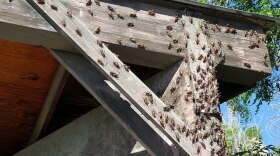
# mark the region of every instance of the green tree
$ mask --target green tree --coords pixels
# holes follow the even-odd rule
[[[229,108],[228,107],[229,117],[229,122],[224,124],[224,126],[226,137],[226,144],[228,152],[228,155],[234,156],[243,155],[247,156],[255,154],[256,154],[262,155],[260,154],[268,155],[270,151],[266,148],[262,142],[261,129],[257,126],[251,126],[247,128],[245,126],[241,126],[239,121],[240,121],[239,113],[235,113]]]
[[[239,113],[234,113],[229,107],[228,110],[229,114],[228,115],[229,121],[224,123],[224,127],[226,138],[226,146],[228,151],[228,155],[233,156],[250,156],[254,155],[258,156],[262,155],[264,156],[268,155],[275,156],[279,156],[279,148],[276,147],[272,145],[266,146],[263,143],[261,132],[262,129],[257,125],[249,126],[249,127],[242,125],[240,125],[240,118]]]

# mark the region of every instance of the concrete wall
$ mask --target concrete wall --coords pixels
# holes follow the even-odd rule
[[[23,150],[16,154],[16,156],[94,156],[124,156],[129,155],[136,141],[104,108],[100,107],[86,114],[62,128],[35,143]],[[134,155],[140,156],[145,156],[150,155],[145,151]]]

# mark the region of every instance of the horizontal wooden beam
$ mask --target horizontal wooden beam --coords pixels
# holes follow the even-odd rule
[[[254,24],[258,25],[266,29],[270,28],[276,24],[280,24],[280,19],[276,17],[268,16],[255,13],[230,8],[222,7],[214,5],[202,3],[196,1],[176,0],[141,0],[143,1],[154,4],[168,7],[177,8],[186,8],[189,10],[191,10],[204,13],[205,14],[212,14],[210,15],[218,18],[226,18],[230,20],[237,20],[245,22],[250,22]],[[227,16],[225,17],[225,13]]]
[[[184,22],[181,18],[175,24],[175,15],[181,17],[185,5],[176,8],[150,4],[139,1],[126,1],[128,0],[114,1],[108,0],[106,4],[102,2],[100,7],[93,4],[90,6],[85,6],[86,0],[80,1],[79,2],[62,0],[61,2],[71,9],[73,14],[86,24],[85,26],[93,32],[100,26],[100,32],[96,35],[98,39],[104,41],[109,44],[109,48],[114,52],[120,55],[120,57],[124,62],[156,68],[164,69],[182,59],[186,51],[183,44],[184,35],[181,23]],[[219,73],[219,79],[224,81],[247,85],[251,85],[271,73],[270,61],[263,58],[268,53],[264,43],[260,43],[260,48],[251,49],[247,48],[256,41],[256,35],[244,37],[244,32],[251,29],[256,30],[260,37],[264,36],[261,28],[253,24],[242,21],[234,20],[229,21],[228,19],[208,16],[196,11],[190,12],[192,16],[204,19],[209,22],[209,27],[211,38],[221,40],[224,46],[222,48],[226,55],[225,63],[221,67]],[[11,40],[37,45],[41,45],[50,48],[73,52],[77,51],[69,42],[65,40],[32,8],[22,0],[10,2],[6,1],[0,2],[0,37]],[[237,31],[237,34],[225,33],[228,27],[227,24],[232,24]],[[107,6],[111,6],[114,8],[113,19],[108,15],[108,10]],[[211,28],[215,27],[217,23],[220,27],[221,31],[214,32]],[[167,34],[166,26],[171,25],[174,29]],[[155,9],[155,16],[150,16],[147,11]],[[137,13],[137,18],[130,18],[131,13]],[[251,68],[245,67],[244,63],[251,63]],[[133,23],[135,27],[128,27],[127,23]],[[173,39],[179,39],[177,44],[173,44]],[[233,50],[227,48],[228,43],[232,46]],[[125,18],[123,20],[118,18],[118,14]],[[177,53],[178,48],[182,48],[182,52]],[[232,78],[233,74],[241,79]],[[168,49],[170,42],[173,48]],[[269,67],[264,66],[265,60]],[[131,39],[136,40],[136,44],[132,42]],[[238,74],[243,71],[244,74]],[[145,49],[142,49],[144,44]]]

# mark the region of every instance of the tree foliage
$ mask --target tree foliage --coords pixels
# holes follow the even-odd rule
[[[244,125],[240,125],[240,113],[234,113],[229,107],[228,110],[228,119],[229,121],[224,123],[224,127],[226,138],[226,143],[227,151],[229,156],[250,156],[254,155],[259,156],[265,156],[269,155],[274,156],[279,155],[279,148],[276,147],[272,145],[265,146],[263,143],[263,138],[261,134],[262,129],[257,125],[246,126]]]
[[[226,144],[228,152],[228,155],[233,156],[246,155],[244,156],[259,155],[268,155],[270,151],[265,146],[262,142],[261,129],[257,126],[251,126],[248,128],[242,128],[239,123],[235,121],[234,120],[236,120],[236,116],[234,116],[230,117],[235,119],[231,120],[235,122],[231,122],[229,123],[224,125],[225,132],[226,136]]]

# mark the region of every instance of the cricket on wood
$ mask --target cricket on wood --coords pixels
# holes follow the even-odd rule
[[[135,138],[144,145],[148,153],[155,155],[170,155],[174,154],[185,155],[219,155],[224,156],[228,154],[226,148],[226,132],[223,126],[220,104],[235,95],[241,94],[244,89],[271,74],[270,56],[266,47],[265,34],[260,30],[264,24],[260,21],[256,22],[254,18],[243,13],[229,12],[224,11],[226,7],[215,12],[216,7],[204,7],[208,4],[199,6],[195,3],[191,5],[185,2],[170,1],[159,4],[147,1],[135,2],[85,0],[80,2],[47,0],[27,0],[36,11],[29,12],[23,9],[18,9],[31,17],[22,17],[23,26],[13,26],[18,29],[28,27],[30,31],[42,32],[47,35],[39,38],[47,49],[58,49],[51,51],[59,63],[90,92],[89,94],[94,96],[96,102],[106,108],[109,114]],[[42,81],[39,77],[44,80],[44,84],[50,80],[46,81],[41,73],[34,80],[28,73],[24,80]],[[80,54],[68,53],[74,45]],[[240,86],[240,91],[234,91],[233,84]],[[46,68],[46,72],[56,73],[50,69]],[[158,146],[163,147],[164,152],[160,151]],[[40,19],[32,12],[39,13]],[[82,64],[78,58],[85,59]],[[47,21],[39,23],[43,18]],[[70,64],[74,59],[76,64]],[[52,42],[57,44],[49,46]],[[264,27],[269,27],[271,22]],[[238,74],[238,79],[233,76]],[[18,3],[15,7],[21,7]],[[156,140],[151,142],[150,138]],[[9,5],[15,2],[10,1]],[[19,40],[20,36],[14,40]],[[255,55],[254,51],[260,55]]]

